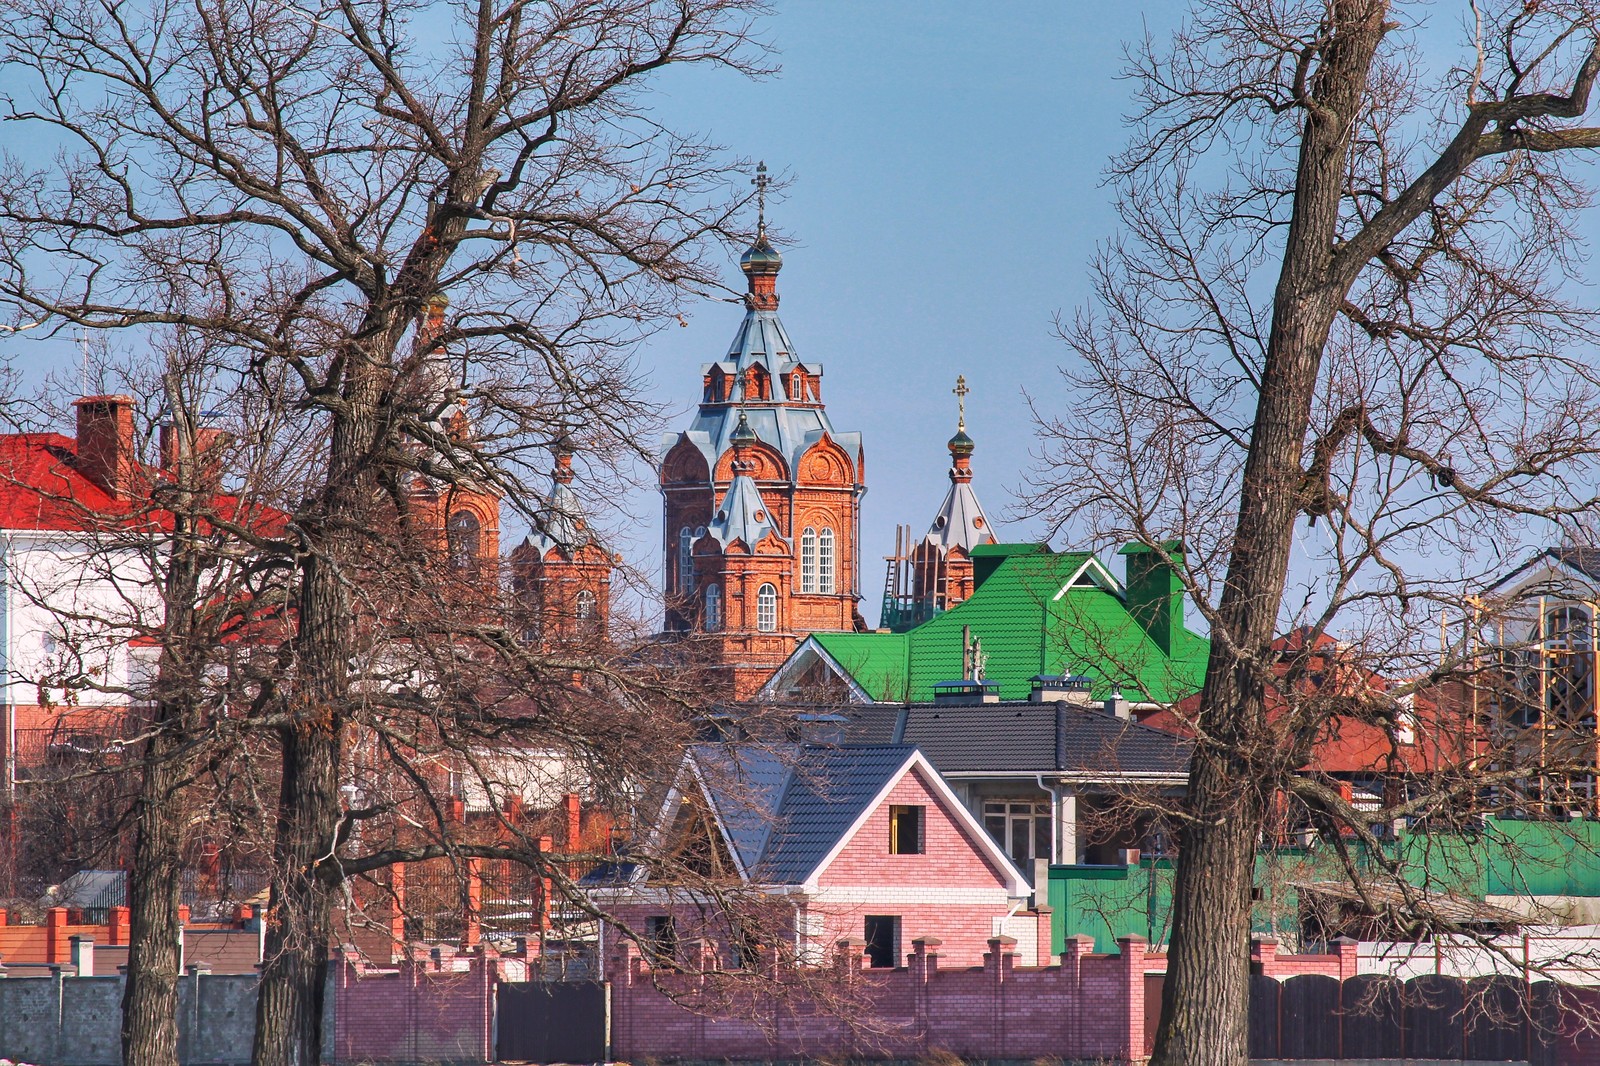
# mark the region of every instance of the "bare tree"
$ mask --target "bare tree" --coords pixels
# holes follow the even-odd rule
[[[1130,148],[1111,167],[1123,229],[1094,263],[1095,304],[1061,329],[1078,360],[1066,373],[1078,393],[1073,420],[1045,419],[1048,454],[1035,486],[1038,510],[1093,537],[1137,539],[1179,561],[1212,640],[1205,684],[1188,722],[1197,742],[1180,836],[1171,950],[1154,1062],[1192,1065],[1245,1062],[1252,866],[1278,797],[1291,796],[1326,840],[1373,844],[1393,820],[1470,806],[1488,785],[1511,783],[1516,770],[1473,749],[1438,772],[1407,774],[1379,810],[1358,810],[1317,774],[1299,772],[1331,723],[1350,715],[1396,732],[1408,693],[1470,683],[1481,663],[1458,637],[1438,651],[1439,620],[1481,617],[1469,596],[1525,544],[1574,528],[1596,507],[1591,479],[1600,450],[1600,384],[1592,313],[1568,300],[1564,281],[1578,261],[1573,221],[1589,192],[1567,169],[1600,143],[1600,130],[1583,126],[1600,60],[1593,4],[1472,3],[1464,11],[1467,48],[1442,60],[1420,6],[1365,0],[1292,3],[1201,1],[1166,48],[1147,41],[1131,53],[1138,105]],[[1320,637],[1334,629],[1344,659],[1406,683],[1377,690],[1359,684],[1340,699],[1309,699]],[[1542,770],[1569,779],[1580,763],[1554,755]],[[1297,651],[1273,642],[1295,625],[1307,627]]]
[[[321,446],[277,543],[256,542],[294,568],[293,632],[281,667],[281,788],[276,804],[276,871],[253,1057],[263,1065],[316,1061],[332,896],[320,868],[334,857],[346,819],[339,788],[347,728],[371,689],[358,674],[373,658],[362,578],[415,477],[489,485],[532,516],[536,502],[520,483],[528,453],[581,426],[595,454],[628,452],[652,412],[635,391],[627,351],[690,291],[715,284],[708,252],[738,197],[714,148],[653,124],[639,97],[649,75],[673,63],[705,63],[758,73],[749,0],[576,0],[555,4],[409,4],[339,0],[309,6],[99,2],[71,5],[13,3],[0,36],[6,70],[27,97],[8,101],[3,117],[63,148],[43,166],[10,155],[0,178],[0,299],[17,321],[102,329],[183,327],[231,349],[238,378],[276,412],[301,412]],[[419,345],[406,343],[433,296],[448,292],[451,311]],[[456,411],[471,417],[472,433],[451,432]]]

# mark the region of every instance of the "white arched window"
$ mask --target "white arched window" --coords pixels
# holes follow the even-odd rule
[[[820,532],[817,559],[817,592],[824,594],[833,594],[835,590],[835,534],[831,528],[825,528]]]
[[[775,632],[778,626],[777,615],[777,589],[770,583],[765,583],[758,588],[757,599],[757,629],[762,632]]]
[[[817,557],[818,541],[815,529],[807,526],[801,535],[800,568],[800,592],[804,594],[816,593],[817,589]]]
[[[715,584],[706,585],[704,596],[704,627],[707,632],[714,632],[721,629],[721,590],[719,585]]]
[[[679,594],[688,595],[694,590],[694,572],[692,551],[694,539],[692,528],[685,526],[680,529],[678,548],[677,587]]]
[[[576,619],[581,620],[591,620],[596,617],[597,609],[597,598],[594,592],[584,588],[576,594],[574,612]]]

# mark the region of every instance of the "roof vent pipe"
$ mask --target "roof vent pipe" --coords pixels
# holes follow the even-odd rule
[[[1106,713],[1118,719],[1131,720],[1132,705],[1130,701],[1124,699],[1120,691],[1115,691],[1105,702]]]

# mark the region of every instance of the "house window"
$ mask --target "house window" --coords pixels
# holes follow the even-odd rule
[[[801,562],[800,593],[810,594],[817,592],[817,581],[818,545],[817,534],[814,528],[806,527],[801,535]]]
[[[762,632],[773,632],[777,630],[777,589],[770,583],[765,583],[758,588],[757,599],[757,629]]]
[[[894,968],[899,957],[900,915],[865,915],[864,925],[865,956],[869,966],[873,968]]]
[[[715,632],[720,630],[722,623],[721,600],[721,590],[719,585],[711,584],[705,587],[704,598],[704,627],[707,632]]]
[[[597,610],[597,598],[594,592],[584,589],[576,593],[574,616],[581,621],[593,620],[596,616]]]
[[[451,515],[447,525],[447,545],[451,567],[460,570],[470,570],[476,567],[480,554],[481,527],[479,521],[470,511],[461,510]]]
[[[694,539],[692,528],[685,526],[680,529],[679,538],[677,574],[678,580],[678,592],[683,595],[688,595],[693,591],[694,581],[694,573],[692,552]]]
[[[925,808],[921,805],[891,805],[890,810],[890,831],[889,850],[891,854],[924,854],[924,834]]]
[[[984,823],[991,837],[1017,863],[1025,868],[1037,858],[1052,859],[1052,839],[1049,804],[1011,801],[984,802]]]
[[[817,563],[817,592],[824,594],[833,594],[835,590],[835,536],[832,528],[824,528],[819,535]]]
[[[659,967],[670,967],[676,964],[678,941],[674,918],[670,915],[650,916],[646,922],[646,942],[642,945],[649,955],[652,964]]]

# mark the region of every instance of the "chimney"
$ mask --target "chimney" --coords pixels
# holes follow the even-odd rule
[[[936,682],[933,688],[933,704],[938,705],[967,705],[1000,703],[999,687],[997,682],[977,680]]]
[[[1090,700],[1091,681],[1087,676],[1081,675],[1064,676],[1039,674],[1031,678],[1030,703],[1050,703],[1060,700],[1079,705],[1086,705]]]
[[[1136,542],[1128,544],[1118,552],[1124,556],[1126,568],[1126,601],[1129,612],[1163,654],[1173,654],[1175,633],[1183,627],[1183,608],[1184,588],[1180,572],[1184,564],[1184,544],[1174,539],[1155,547]]]
[[[212,427],[201,426],[195,429],[195,458],[198,464],[198,485],[214,490],[220,487],[223,470],[223,452],[233,441],[232,435],[223,430]],[[159,437],[160,464],[163,470],[176,475],[178,461],[178,436],[177,427],[169,423],[160,426]]]
[[[133,398],[125,395],[102,395],[79,398],[73,405],[77,410],[77,443],[78,469],[113,497],[125,497],[131,494],[135,471],[133,416]]]

